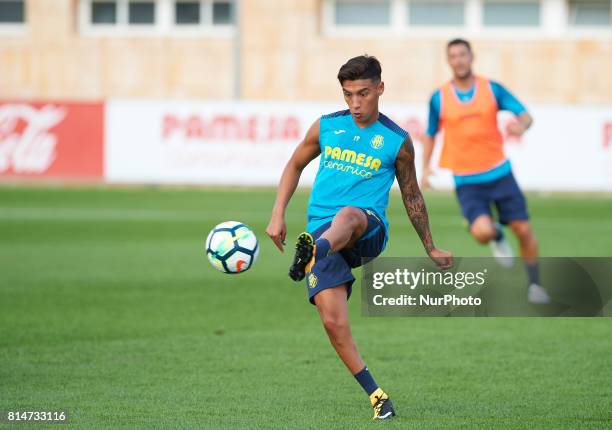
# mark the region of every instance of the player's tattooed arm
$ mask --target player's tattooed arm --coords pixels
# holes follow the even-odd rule
[[[398,153],[395,164],[397,180],[401,191],[402,199],[408,215],[428,254],[435,250],[429,225],[428,215],[424,199],[418,185],[415,166],[415,156],[413,144],[409,136],[408,136],[403,143]]]

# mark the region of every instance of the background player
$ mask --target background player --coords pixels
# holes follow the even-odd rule
[[[315,304],[331,343],[341,359],[369,396],[374,410],[374,419],[389,419],[396,414],[387,394],[377,385],[357,350],[349,325],[347,300],[350,295],[354,279],[350,269],[362,264],[361,258],[373,259],[384,249],[387,239],[388,224],[385,215],[390,187],[397,176],[407,213],[429,256],[443,269],[452,266],[452,257],[450,253],[436,249],[431,236],[425,203],[418,186],[415,173],[413,145],[407,133],[378,111],[378,101],[384,90],[380,65],[375,57],[361,56],[351,59],[339,69],[338,78],[349,109],[323,116],[313,124],[287,164],[282,175],[267,233],[282,252],[286,235],[285,209],[297,186],[302,170],[321,153],[321,160],[309,202],[307,232],[299,236],[293,263],[290,269],[290,277],[296,281],[306,278],[310,302]]]
[[[532,303],[548,303],[550,299],[545,289],[540,286],[538,262],[538,244],[530,224],[525,199],[512,173],[511,166],[503,151],[503,138],[498,128],[497,115],[498,110],[507,110],[517,116],[518,121],[508,127],[509,134],[520,136],[532,125],[532,118],[521,103],[501,84],[473,74],[472,68],[473,56],[470,43],[462,39],[454,39],[447,44],[447,59],[453,74],[453,80],[446,83],[433,93],[430,101],[428,130],[422,139],[424,147],[422,186],[429,187],[430,163],[435,141],[435,136],[441,128],[444,132],[444,144],[440,159],[440,167],[449,168],[453,173],[457,196],[464,216],[470,224],[470,232],[476,241],[483,244],[489,243],[494,254],[503,265],[512,266],[512,249],[505,239],[502,227],[499,223],[509,225],[519,241],[521,255],[524,259],[529,280],[528,297]],[[499,224],[494,221],[491,209],[493,203],[498,210]]]

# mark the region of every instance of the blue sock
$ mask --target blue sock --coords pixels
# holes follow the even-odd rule
[[[495,223],[495,226],[497,233],[496,237],[494,239],[496,242],[502,240],[504,237],[503,228],[501,224],[497,223]]]
[[[525,265],[529,281],[529,285],[534,284],[540,285],[539,268],[539,266],[537,262],[535,263],[525,263]]]
[[[315,255],[315,261],[318,261],[328,255],[330,250],[330,244],[328,240],[326,239],[320,238],[315,241],[316,248]]]
[[[366,366],[360,371],[356,374],[354,376],[359,383],[367,394],[370,395],[379,388]]]

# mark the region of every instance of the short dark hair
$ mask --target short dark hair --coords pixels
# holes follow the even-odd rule
[[[453,46],[460,45],[464,45],[468,50],[468,51],[472,52],[471,46],[469,42],[467,40],[460,38],[456,38],[451,40],[447,43],[447,51]]]
[[[358,56],[350,59],[343,65],[341,67],[338,73],[337,77],[341,85],[347,80],[369,79],[376,83],[381,81],[381,66],[376,57],[365,54],[365,55]]]

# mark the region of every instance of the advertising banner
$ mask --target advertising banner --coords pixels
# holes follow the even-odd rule
[[[343,104],[303,103],[233,102],[214,103],[191,101],[153,101],[112,99],[107,104],[106,116],[105,177],[110,182],[132,182],[257,185],[276,185],[286,162],[312,123],[323,114],[345,109]],[[532,107],[531,112],[535,119],[533,127],[520,139],[514,138],[505,131],[514,118],[508,114],[500,114],[499,125],[505,140],[505,151],[512,162],[518,182],[528,190],[612,191],[612,107],[599,108],[537,105]],[[419,172],[421,167],[420,157],[422,149],[419,139],[426,129],[427,110],[425,105],[383,104],[380,109],[410,133],[414,141]],[[431,183],[438,189],[452,189],[452,175],[448,171],[437,169]],[[317,159],[303,173],[301,185],[311,185],[318,165]],[[439,135],[434,158],[439,154],[443,138]]]
[[[87,103],[0,101],[0,178],[44,178],[67,179],[102,179],[103,172],[104,122],[104,106],[102,102]]]

